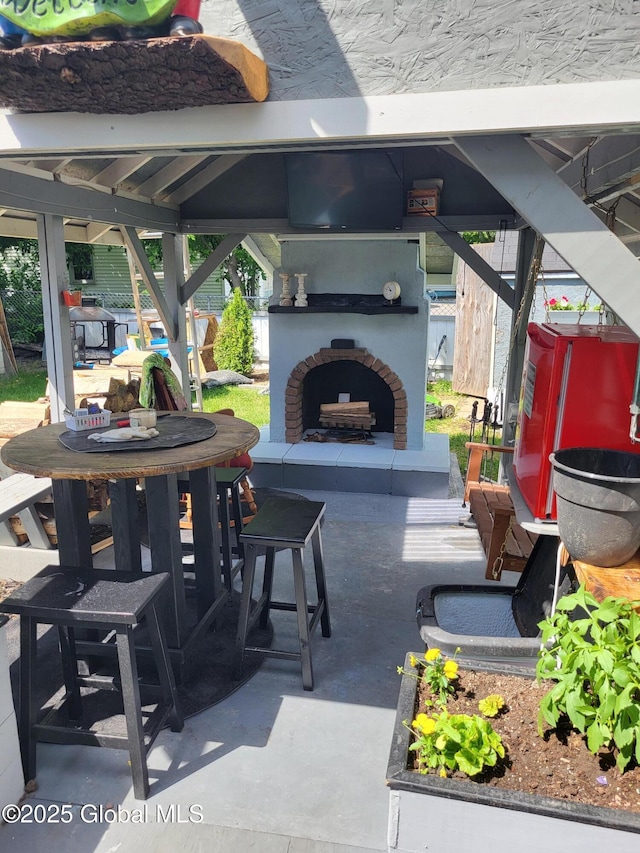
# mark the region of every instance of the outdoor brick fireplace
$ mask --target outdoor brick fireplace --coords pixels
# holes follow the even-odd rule
[[[309,396],[309,380],[313,371],[326,365],[344,363],[341,378],[334,382],[334,388],[327,388],[327,396],[324,402],[335,402],[338,390],[349,390],[349,375],[353,373],[352,384],[368,387],[367,397],[377,417],[377,430],[393,432],[395,449],[402,450],[407,449],[407,396],[402,382],[396,373],[385,363],[363,348],[342,349],[323,348],[299,362],[291,372],[285,388],[285,439],[289,444],[301,441],[305,430],[317,426],[312,406],[304,405]],[[371,374],[364,383],[361,378],[365,369]],[[353,371],[354,364],[363,366]]]

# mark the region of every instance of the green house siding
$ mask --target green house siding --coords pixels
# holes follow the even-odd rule
[[[125,248],[116,246],[95,245],[93,249],[93,283],[84,286],[88,296],[91,292],[127,294],[131,294],[131,282]],[[209,277],[198,291],[198,295],[224,295],[224,283],[222,270],[218,269]]]
[[[100,246],[93,246],[93,270],[94,276],[91,288],[103,292],[114,292],[127,294],[131,293],[131,282],[126,252],[122,247],[114,246]]]

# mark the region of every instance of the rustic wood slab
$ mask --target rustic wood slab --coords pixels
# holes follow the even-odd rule
[[[2,448],[1,455],[4,463],[15,470],[62,480],[82,480],[151,477],[203,468],[223,462],[249,451],[259,440],[259,429],[246,421],[226,415],[201,413],[181,413],[181,417],[205,418],[215,422],[217,429],[215,436],[196,443],[169,449],[141,450],[137,448],[128,453],[113,453],[105,452],[86,454],[73,452],[62,445],[58,437],[67,430],[65,424],[55,424],[35,429],[11,439]]]
[[[0,106],[30,112],[51,112],[66,111],[103,114],[132,114],[218,104],[257,102],[265,100],[269,92],[268,69],[265,63],[243,45],[233,40],[202,35],[115,42],[75,42],[41,45],[10,50],[0,50]]]
[[[607,568],[594,566],[577,560],[572,561],[578,581],[586,587],[598,601],[602,601],[605,597],[609,596],[625,598],[638,603],[640,609],[640,551],[625,564],[619,567]]]

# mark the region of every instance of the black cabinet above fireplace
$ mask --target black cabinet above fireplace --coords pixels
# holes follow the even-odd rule
[[[272,305],[267,309],[269,313],[301,314],[306,313],[355,313],[371,315],[390,314],[416,314],[419,310],[417,306],[403,306],[400,298],[391,303],[378,294],[316,293],[307,293],[308,306],[304,307]]]

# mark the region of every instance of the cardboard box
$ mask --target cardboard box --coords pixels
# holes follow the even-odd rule
[[[407,216],[433,216],[438,214],[440,198],[440,189],[435,188],[415,189],[408,191],[407,206]]]

